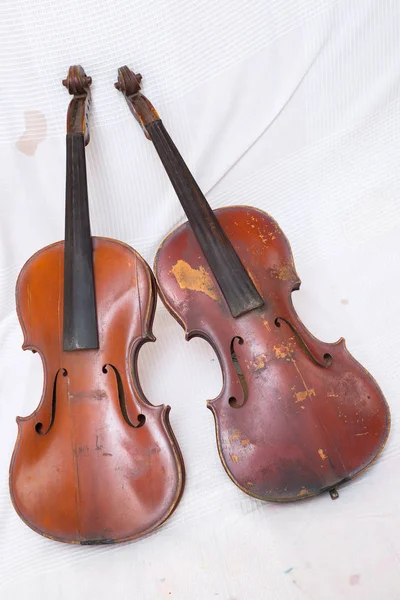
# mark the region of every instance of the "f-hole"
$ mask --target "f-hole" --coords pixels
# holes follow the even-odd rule
[[[275,318],[275,323],[276,327],[280,328],[282,322],[286,323],[293,332],[301,344],[303,348],[314,362],[319,366],[325,368],[329,367],[332,363],[333,359],[330,353],[325,353],[323,356],[323,363],[315,357],[310,350],[296,329],[288,320],[282,317]]]
[[[228,401],[230,406],[233,408],[240,408],[244,406],[248,398],[248,386],[238,359],[235,352],[234,345],[236,339],[239,345],[243,345],[244,341],[240,336],[235,336],[232,340],[230,346],[230,352],[233,365],[238,377],[243,393],[243,399],[240,404],[234,396],[230,397]]]
[[[43,432],[43,422],[36,422],[35,427],[36,432],[40,435],[47,435],[51,429],[54,423],[55,417],[56,408],[57,388],[57,380],[61,371],[64,378],[68,375],[66,369],[62,368],[57,371],[54,380],[53,385],[53,389],[51,407],[51,411],[50,422],[48,428]]]
[[[111,364],[105,364],[102,369],[103,373],[108,374],[108,367],[111,367],[115,375],[117,386],[119,402],[121,410],[123,417],[127,424],[135,428],[139,428],[145,424],[146,418],[144,414],[139,414],[137,418],[137,424],[131,423],[127,410],[126,403],[126,399],[121,376],[119,372],[116,367]]]

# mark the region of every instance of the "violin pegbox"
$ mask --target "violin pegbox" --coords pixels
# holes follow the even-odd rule
[[[150,140],[151,138],[147,130],[147,126],[151,123],[160,118],[154,107],[148,99],[140,92],[141,88],[140,84],[143,76],[139,73],[136,74],[126,66],[123,66],[118,69],[118,80],[114,85],[116,89],[123,94],[131,112],[140,125],[146,137]]]

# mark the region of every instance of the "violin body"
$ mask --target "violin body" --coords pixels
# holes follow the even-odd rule
[[[18,419],[18,436],[10,468],[10,489],[14,507],[24,521],[37,532],[56,540],[85,544],[110,543],[136,538],[154,529],[170,515],[180,500],[184,482],[184,468],[179,449],[169,423],[169,406],[152,406],[144,396],[137,378],[137,355],[142,344],[153,339],[151,329],[156,303],[153,275],[145,261],[127,245],[109,239],[93,237],[92,242],[99,348],[69,352],[63,350],[64,242],[55,243],[38,252],[25,264],[18,279],[16,293],[18,315],[24,334],[24,348],[39,352],[44,370],[44,388],[39,406],[30,416]]]
[[[164,304],[185,329],[187,340],[196,335],[206,339],[217,353],[223,373],[223,387],[219,396],[207,403],[215,418],[218,450],[224,467],[231,479],[245,492],[260,499],[272,501],[289,501],[311,497],[350,479],[370,465],[383,447],[389,432],[390,418],[388,406],[375,380],[348,352],[343,339],[333,344],[323,343],[310,334],[296,314],[291,299],[291,292],[299,288],[300,282],[295,270],[289,243],[275,221],[268,214],[253,208],[240,206],[216,210],[214,213],[264,302],[263,306],[234,318],[230,311],[190,225],[186,223],[171,233],[159,248],[155,261],[154,270]]]

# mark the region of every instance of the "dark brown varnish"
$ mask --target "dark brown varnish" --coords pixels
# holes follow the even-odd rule
[[[264,212],[247,206],[231,207],[214,211],[214,216],[263,301],[262,305],[235,317],[223,292],[219,276],[206,258],[210,248],[192,225],[194,210],[190,205],[206,202],[205,198],[198,199],[198,187],[187,168],[181,168],[181,158],[174,145],[165,152],[152,133],[159,120],[157,113],[140,91],[140,79],[125,67],[119,70],[118,88],[125,94],[128,104],[149,138],[153,140],[164,165],[166,160],[165,154],[179,156],[167,170],[186,212],[192,219],[171,233],[161,245],[155,258],[154,270],[164,304],[185,329],[187,339],[198,335],[210,342],[218,356],[225,380],[219,397],[207,403],[215,418],[218,449],[223,464],[229,476],[246,493],[264,500],[287,501],[309,498],[326,490],[336,496],[335,488],[368,467],[383,448],[389,432],[390,416],[387,404],[374,379],[348,352],[343,339],[333,344],[320,342],[307,330],[295,312],[290,294],[300,286],[288,241],[275,221]],[[220,268],[230,269],[221,252]]]
[[[141,344],[154,339],[151,330],[156,303],[155,282],[149,267],[132,248],[115,240],[90,236],[85,167],[80,159],[84,141],[88,141],[84,108],[87,104],[90,84],[81,67],[71,67],[67,83],[77,105],[69,113],[67,140],[72,136],[76,152],[67,153],[67,182],[66,241],[56,243],[37,252],[24,266],[19,276],[16,290],[17,310],[24,336],[24,348],[40,353],[44,370],[44,388],[39,406],[30,416],[18,419],[18,435],[10,467],[10,489],[14,507],[22,519],[35,531],[55,540],[84,544],[114,543],[140,537],[162,523],[175,509],[183,492],[184,470],[182,457],[169,422],[169,406],[152,406],[142,392],[137,373],[137,358]]]

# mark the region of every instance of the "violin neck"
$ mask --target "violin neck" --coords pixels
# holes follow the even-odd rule
[[[213,274],[224,296],[233,317],[237,317],[251,310],[261,307],[264,303],[261,297],[211,208],[160,119],[156,119],[145,125],[146,131],[152,140],[179,199],[198,242],[205,256]]]
[[[92,241],[90,227],[87,184],[85,150],[85,141],[83,133],[67,133],[66,139],[67,151],[66,191],[65,234],[64,261],[64,308],[63,345],[64,351],[70,351],[82,349],[98,349],[98,333],[94,281]]]

